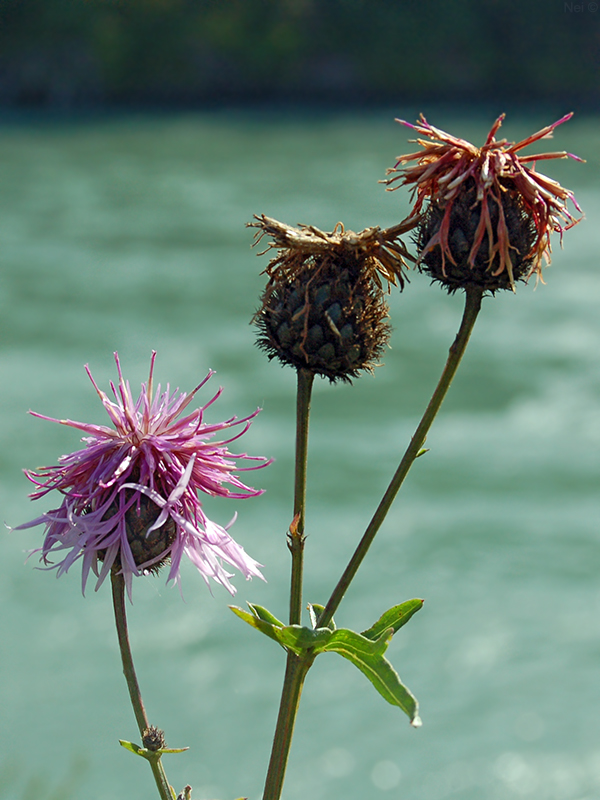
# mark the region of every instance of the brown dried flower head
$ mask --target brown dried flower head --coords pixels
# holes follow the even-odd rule
[[[143,733],[142,742],[144,747],[148,750],[156,752],[157,751],[166,748],[166,744],[163,730],[159,729],[155,726],[151,724]]]
[[[452,291],[473,283],[493,292],[497,289],[514,289],[516,280],[527,280],[534,273],[541,278],[543,260],[550,264],[550,233],[562,234],[582,219],[573,215],[566,206],[569,199],[577,211],[582,212],[572,192],[536,170],[537,161],[570,157],[582,162],[578,157],[564,151],[522,156],[517,152],[538,140],[551,138],[556,127],[571,118],[571,113],[516,144],[494,138],[504,119],[504,113],[494,123],[483,146],[479,147],[434,127],[421,115],[419,123],[413,125],[403,120],[396,120],[428,138],[415,140],[423,149],[400,157],[388,173],[394,176],[385,181],[391,190],[407,185],[413,187],[414,204],[410,217],[416,227],[416,240],[421,268]]]
[[[265,253],[274,248],[277,252],[265,271],[269,279],[254,320],[260,332],[258,344],[269,356],[298,369],[304,368],[335,381],[339,379],[348,381],[364,369],[372,370],[389,338],[388,308],[384,298],[384,284],[388,290],[392,284],[404,287],[406,258],[413,260],[398,237],[409,228],[403,223],[390,229],[368,228],[359,233],[348,231],[339,222],[330,234],[311,226],[292,227],[263,215],[248,225],[258,229],[255,244],[267,235],[271,240]]]

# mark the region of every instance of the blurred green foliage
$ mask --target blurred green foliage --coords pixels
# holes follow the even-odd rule
[[[567,3],[562,0],[471,0],[333,0],[0,0],[0,104],[7,106],[49,106],[68,107],[105,103],[331,102],[432,99],[477,100],[492,96],[522,101],[568,97],[586,103],[598,99],[598,66],[600,46],[600,12],[595,2]]]
[[[5,798],[13,800],[73,800],[77,797],[83,779],[88,770],[88,764],[86,759],[80,756],[73,758],[66,776],[57,786],[53,786],[47,776],[38,771],[32,772],[31,766],[26,767],[22,764],[5,761],[0,767],[0,798]]]

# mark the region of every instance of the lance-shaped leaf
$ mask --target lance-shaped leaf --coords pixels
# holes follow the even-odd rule
[[[297,655],[313,657],[322,652],[336,652],[351,661],[371,682],[386,701],[401,708],[409,717],[412,725],[416,727],[422,724],[418,715],[418,703],[412,694],[402,683],[398,675],[384,654],[394,634],[423,604],[423,600],[412,600],[389,609],[376,623],[362,634],[347,629],[323,628],[310,628],[297,625],[286,626],[267,610],[254,604],[249,604],[251,613],[234,606],[229,606],[234,613],[253,627],[278,642],[281,646]],[[315,604],[308,607],[314,624],[323,607]]]
[[[389,628],[377,639],[373,640],[347,629],[339,629],[332,634],[324,650],[338,653],[355,665],[369,680],[386,701],[401,708],[408,716],[413,726],[418,727],[421,723],[418,713],[418,702],[407,687],[403,685],[397,673],[391,663],[383,656],[394,633],[393,628]]]
[[[276,619],[272,614],[262,607],[257,605],[249,604],[252,614],[236,606],[229,606],[233,613],[253,627],[284,646],[280,639],[280,632],[285,624]]]
[[[138,755],[149,760],[155,760],[163,754],[168,753],[180,753],[189,750],[189,747],[179,748],[160,748],[156,750],[152,750],[141,747],[135,743],[124,740],[119,740],[121,746],[137,755]]]
[[[236,606],[230,606],[231,610],[239,617],[255,628],[276,641],[283,647],[299,655],[311,650],[315,654],[322,651],[332,632],[329,628],[312,629],[298,625],[292,625],[286,626],[267,610],[262,607],[253,604],[249,604],[252,614]]]
[[[144,758],[143,750],[145,749],[134,743],[124,740],[119,740],[120,745],[135,754],[140,755]]]
[[[248,603],[248,605],[255,615],[262,620],[276,626],[280,627],[284,627],[285,623],[284,623],[279,620],[270,612],[265,608],[257,604]]]
[[[421,599],[413,599],[395,606],[386,611],[373,626],[366,630],[361,632],[361,635],[372,640],[379,638],[383,632],[392,628],[395,634],[423,605],[424,601]]]

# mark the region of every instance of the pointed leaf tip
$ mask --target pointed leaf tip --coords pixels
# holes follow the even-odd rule
[[[395,606],[384,612],[377,622],[370,628],[362,632],[361,635],[373,641],[380,638],[383,633],[391,627],[395,634],[402,626],[406,624],[415,613],[422,608],[424,601],[421,599],[413,599]]]
[[[119,740],[120,745],[131,752],[137,755],[143,756],[142,752],[143,748],[136,744],[125,740]]]
[[[412,723],[418,717],[418,702],[409,690],[402,684],[398,675],[390,663],[383,655],[393,632],[393,628],[384,628],[376,639],[371,639],[347,629],[339,629],[331,634],[329,642],[324,647],[325,651],[335,652],[347,659],[357,667],[367,678],[384,699],[391,704],[397,706],[408,716]]]

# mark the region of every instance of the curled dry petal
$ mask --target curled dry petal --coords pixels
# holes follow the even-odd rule
[[[391,190],[403,185],[412,186],[414,204],[409,219],[420,218],[427,209],[425,204],[435,205],[444,211],[444,218],[438,230],[423,247],[424,253],[439,246],[442,258],[454,262],[449,240],[451,218],[454,205],[461,194],[475,187],[475,203],[479,206],[480,222],[469,255],[469,262],[472,267],[484,236],[488,231],[489,265],[497,258],[495,273],[506,272],[514,289],[511,254],[514,249],[502,208],[507,192],[516,198],[525,214],[531,219],[534,229],[529,253],[522,256],[531,262],[526,277],[534,273],[541,277],[542,261],[550,262],[551,245],[550,234],[556,231],[561,236],[582,219],[569,210],[568,201],[580,215],[581,210],[572,192],[536,170],[536,161],[569,157],[581,160],[564,150],[536,155],[518,155],[519,151],[539,140],[551,138],[555,128],[570,119],[573,114],[568,114],[534,134],[516,143],[510,143],[505,139],[496,140],[496,135],[504,119],[504,113],[494,123],[483,146],[478,147],[431,125],[422,114],[415,125],[402,120],[397,121],[414,130],[423,138],[414,139],[421,149],[399,157],[394,167],[388,170],[389,177],[385,182]],[[491,208],[499,209],[493,232]]]

